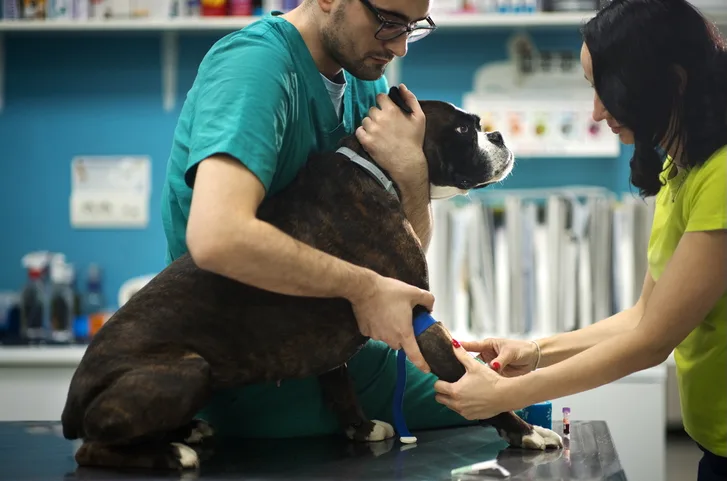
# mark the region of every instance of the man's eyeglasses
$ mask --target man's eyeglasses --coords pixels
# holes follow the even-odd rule
[[[390,20],[384,17],[382,13],[367,0],[360,0],[365,7],[367,8],[376,16],[380,23],[379,27],[375,34],[375,38],[384,41],[390,41],[404,34],[408,35],[407,41],[410,43],[420,40],[434,31],[437,27],[430,17],[416,22],[407,23]]]

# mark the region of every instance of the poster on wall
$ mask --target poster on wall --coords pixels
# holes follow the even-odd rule
[[[151,191],[151,162],[149,156],[79,156],[74,158],[71,163],[72,182],[70,200],[70,221],[73,228],[142,229],[148,227],[149,217],[149,206]]]

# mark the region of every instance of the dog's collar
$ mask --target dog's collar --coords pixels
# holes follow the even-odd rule
[[[353,162],[359,165],[380,183],[384,189],[395,197],[398,201],[400,200],[392,181],[388,179],[381,169],[371,162],[347,147],[341,146],[336,152],[346,156]]]

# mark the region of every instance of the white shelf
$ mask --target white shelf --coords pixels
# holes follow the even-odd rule
[[[80,362],[86,350],[86,346],[82,345],[54,346],[4,346],[0,345],[0,369],[10,367],[35,367],[39,366],[62,367],[71,367],[75,368]]]
[[[125,19],[103,20],[0,20],[0,32],[129,32],[220,32],[231,31],[245,27],[259,18],[255,16],[232,16],[230,17],[201,17],[158,19]],[[436,16],[435,21],[441,30],[483,28],[552,27],[577,27],[592,17],[594,12],[584,12],[492,14],[445,14]],[[709,17],[721,25],[727,25],[727,10],[716,12],[705,12]]]
[[[77,20],[8,20],[0,21],[0,32],[59,32],[98,31],[117,32],[154,31],[158,32],[169,31],[206,31],[210,32],[231,31],[245,27],[260,17],[238,17],[202,17],[159,19],[126,19],[81,21]],[[593,15],[588,12],[580,13],[546,13],[524,14],[460,14],[438,15],[435,20],[440,29],[465,28],[528,27],[559,27],[578,26]]]
[[[104,32],[168,32],[191,31],[231,31],[242,28],[255,21],[259,17],[236,17],[202,18],[192,18],[154,19],[129,19],[95,20],[0,20],[0,32],[91,32],[95,31]]]

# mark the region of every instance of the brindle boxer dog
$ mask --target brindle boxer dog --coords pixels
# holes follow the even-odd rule
[[[390,424],[366,418],[357,400],[345,363],[369,340],[360,333],[348,300],[287,296],[261,290],[198,268],[188,254],[170,264],[114,314],[92,340],[71,381],[62,421],[64,437],[84,441],[74,457],[80,466],[160,468],[187,468],[199,466],[198,454],[189,446],[213,434],[210,425],[193,419],[218,389],[317,375],[325,398],[339,417],[343,433],[357,442],[379,441],[395,435]],[[391,180],[387,175],[380,179],[342,153],[330,152],[313,155],[292,184],[278,194],[264,200],[257,215],[289,235],[324,252],[423,289],[429,289],[426,256],[402,209],[398,187],[384,188]],[[424,146],[433,198],[454,195],[499,181],[509,174],[514,158],[498,132],[482,133],[479,118],[442,101],[421,101],[427,119]],[[439,322],[418,337],[419,348],[436,376],[452,383],[466,372],[455,356],[449,333]],[[562,446],[560,437],[554,432],[531,426],[510,411],[480,422],[493,426],[510,445],[536,449]],[[361,156],[353,160],[371,159],[353,135],[340,144]],[[400,107],[410,112],[395,87],[389,94]],[[426,310],[419,305],[414,315]]]

